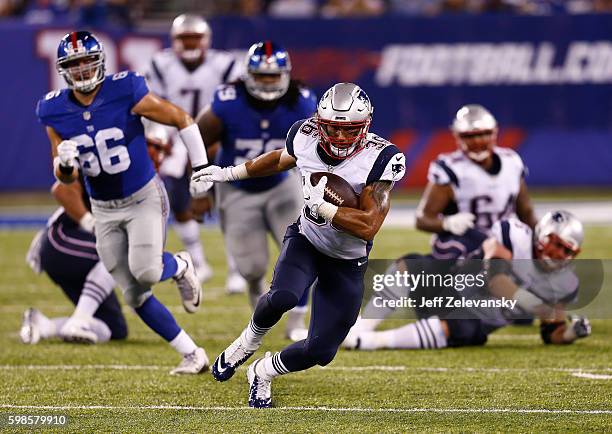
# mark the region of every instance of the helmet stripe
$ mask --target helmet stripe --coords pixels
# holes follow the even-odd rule
[[[76,32],[72,32],[71,35],[71,40],[72,46],[76,53],[77,47],[77,34]]]
[[[272,56],[272,45],[270,40],[264,42],[266,57],[268,57],[268,58]]]

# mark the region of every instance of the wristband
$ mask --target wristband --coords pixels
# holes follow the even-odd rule
[[[204,166],[208,164],[208,160],[205,147],[197,124],[193,123],[179,131],[179,134],[188,152],[192,167]]]
[[[246,163],[243,163],[237,166],[229,167],[228,168],[228,181],[234,181],[249,178],[249,175],[246,168]]]
[[[328,202],[324,202],[318,207],[317,212],[317,214],[322,217],[326,220],[328,221],[332,221],[334,217],[338,210],[338,207]]]

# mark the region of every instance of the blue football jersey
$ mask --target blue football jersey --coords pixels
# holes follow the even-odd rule
[[[241,164],[271,150],[284,148],[288,131],[296,121],[312,116],[316,109],[316,99],[313,93],[305,88],[301,88],[298,100],[293,104],[287,103],[283,100],[272,109],[257,109],[249,104],[247,91],[240,83],[223,85],[217,88],[212,105],[212,110],[222,121],[224,126],[221,149],[216,158],[216,164],[222,167]],[[277,185],[289,175],[285,172],[267,177],[256,178],[232,182],[235,187],[248,191],[256,192],[267,190]]]
[[[38,102],[36,111],[41,123],[54,129],[63,140],[71,139],[78,143],[79,161],[89,195],[94,199],[103,200],[119,199],[129,196],[144,186],[156,173],[148,155],[142,122],[139,116],[131,112],[132,108],[149,92],[144,77],[132,72],[124,71],[105,78],[92,104],[84,106],[77,101],[69,88],[51,92]]]

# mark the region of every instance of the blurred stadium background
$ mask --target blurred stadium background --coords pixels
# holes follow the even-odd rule
[[[31,303],[59,312],[70,312],[69,304],[47,278],[33,276],[22,259],[36,227],[41,227],[55,205],[48,192],[53,181],[49,143],[34,113],[36,101],[49,90],[63,86],[54,65],[57,44],[62,35],[76,27],[91,29],[105,42],[108,73],[128,68],[142,72],[154,52],[169,45],[168,31],[172,18],[185,11],[205,15],[213,30],[212,48],[234,51],[239,58],[253,41],[271,39],[285,45],[292,57],[295,75],[319,93],[337,81],[355,81],[367,91],[375,107],[372,131],[393,140],[407,156],[407,175],[396,190],[397,201],[388,223],[384,231],[374,253],[376,257],[392,257],[410,250],[427,250],[427,237],[411,230],[414,206],[424,184],[428,164],[438,153],[454,149],[454,142],[447,128],[456,110],[465,103],[482,103],[494,113],[501,127],[500,145],[515,148],[529,167],[528,181],[538,213],[560,206],[574,211],[587,225],[586,258],[612,258],[612,0],[175,0],[0,0],[0,51],[4,63],[1,69],[0,128],[3,137],[0,171],[0,312],[7,318],[0,331],[3,400],[17,405],[102,404],[99,398],[118,407],[105,414],[87,406],[70,413],[86,427],[110,430],[150,430],[160,413],[136,418],[121,406],[167,404],[207,407],[243,405],[242,384],[231,386],[229,394],[206,379],[169,379],[154,371],[174,363],[173,355],[132,317],[130,344],[111,344],[89,351],[49,343],[34,351],[19,344],[17,334],[21,311]],[[586,382],[564,374],[577,367],[603,375],[610,370],[610,321],[594,321],[594,337],[571,348],[559,349],[560,359],[541,346],[535,328],[505,331],[484,350],[450,350],[434,354],[384,352],[384,365],[395,366],[404,377],[373,368],[365,380],[360,371],[300,374],[297,384],[279,383],[279,396],[287,390],[304,392],[301,402],[279,401],[283,406],[390,407],[450,407],[474,409],[511,407],[553,410],[551,414],[464,412],[436,413],[437,425],[430,424],[418,413],[322,413],[318,429],[309,424],[309,414],[274,414],[257,419],[259,429],[287,430],[286,421],[294,421],[296,429],[330,431],[344,426],[356,430],[401,430],[409,425],[417,429],[534,429],[606,430],[612,427],[610,413],[571,413],[563,416],[569,425],[560,425],[554,409],[604,410],[609,411],[610,382]],[[211,258],[219,272],[206,296],[205,320],[176,313],[213,356],[225,345],[249,315],[245,301],[226,300],[221,288],[224,255]],[[245,429],[240,420],[225,420],[222,407],[219,414],[191,413],[186,426],[172,416],[185,415],[179,410],[167,414],[159,430],[203,429],[199,422],[215,422],[219,429]],[[95,381],[58,368],[40,372],[14,366],[31,364],[91,366],[99,375]],[[342,352],[335,366],[379,365],[380,360],[373,355]],[[401,391],[393,396],[377,395],[372,386],[391,380]],[[222,246],[217,228],[213,226],[202,232],[207,248]],[[168,284],[158,290],[169,305],[177,305],[176,296]],[[142,369],[98,368],[94,366],[153,365]],[[449,395],[431,389],[431,382],[443,382]],[[486,370],[501,366],[517,370],[499,374]],[[126,380],[138,385],[123,397]],[[427,367],[445,369],[444,374],[428,374]],[[499,394],[506,386],[514,389],[509,395]],[[312,397],[313,380],[321,392]],[[280,345],[283,337],[278,334],[271,343]],[[237,321],[228,319],[227,312],[237,315]]]

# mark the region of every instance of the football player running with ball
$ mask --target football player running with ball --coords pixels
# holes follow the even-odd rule
[[[194,313],[199,305],[202,291],[190,255],[185,251],[174,255],[164,251],[166,223],[168,215],[168,197],[148,155],[141,117],[176,127],[188,150],[195,171],[199,170],[208,163],[204,146],[197,126],[189,115],[179,108],[149,92],[143,76],[127,71],[105,77],[105,54],[99,40],[89,32],[79,31],[64,35],[58,47],[57,69],[67,82],[69,88],[50,92],[37,105],[37,116],[46,127],[54,158],[54,174],[61,183],[73,183],[78,176],[78,165],[85,178],[86,189],[91,199],[91,211],[95,221],[96,249],[105,267],[123,291],[125,300],[148,326],[163,338],[183,356],[182,363],[171,373],[196,374],[207,368],[208,360],[204,349],[197,346],[186,332],[179,327],[171,313],[152,294],[150,286],[173,277],[178,285],[185,309]],[[202,197],[211,185],[193,181],[190,186],[193,197]]]
[[[272,355],[268,353],[250,365],[247,372],[249,387],[249,406],[259,408],[272,407],[271,382],[277,376],[310,368],[316,365],[325,366],[332,361],[341,343],[357,318],[364,289],[364,274],[373,239],[383,223],[390,206],[390,192],[394,182],[400,180],[405,172],[405,157],[395,145],[369,132],[373,109],[368,96],[360,87],[351,83],[339,83],[330,88],[320,100],[314,117],[296,122],[288,132],[285,149],[274,150],[238,166],[223,168],[211,166],[193,174],[193,180],[208,182],[226,182],[254,177],[267,176],[298,167],[303,177],[304,207],[298,220],[287,229],[269,292],[260,298],[250,322],[237,339],[216,358],[212,371],[215,380],[226,381],[261,346],[264,335],[279,321],[283,314],[295,306],[306,288],[318,279],[313,294],[313,305],[308,337]],[[345,179],[359,195],[359,208],[339,207],[325,200],[327,177],[323,176],[315,186],[311,185],[311,173],[328,171]]]

